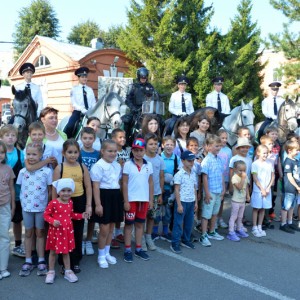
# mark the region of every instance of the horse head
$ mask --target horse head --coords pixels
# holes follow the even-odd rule
[[[252,99],[249,103],[245,103],[242,99],[241,101],[241,111],[240,126],[244,126],[248,127],[251,136],[253,137],[254,135],[254,120],[255,116],[253,112],[253,103]]]
[[[282,128],[286,128],[291,131],[295,131],[296,130],[298,126],[297,121],[297,116],[299,112],[299,107],[298,100],[297,98],[297,102],[295,102],[287,96],[285,100],[281,106],[280,107],[278,114],[278,126]]]

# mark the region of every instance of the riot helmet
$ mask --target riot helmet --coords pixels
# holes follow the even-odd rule
[[[137,79],[140,80],[142,78],[148,79],[149,72],[148,69],[144,68],[146,67],[142,67],[138,69],[136,75],[137,73]]]

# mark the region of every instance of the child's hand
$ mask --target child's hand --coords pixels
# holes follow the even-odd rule
[[[59,227],[61,225],[60,222],[61,221],[55,220],[54,219],[53,226],[55,227]]]
[[[177,212],[180,214],[184,213],[183,212],[183,206],[181,205],[177,207]]]
[[[153,208],[153,200],[150,200],[149,202],[149,206],[148,210],[154,209]]]
[[[48,164],[57,164],[57,159],[53,156],[47,158]]]
[[[267,195],[266,190],[262,189],[261,191],[261,195],[264,197],[268,196]]]
[[[100,205],[97,205],[95,209],[95,213],[99,216],[101,217],[103,214],[103,207],[100,203]]]
[[[266,194],[267,196],[270,192],[270,188],[268,188],[264,191],[266,191]]]
[[[124,202],[124,209],[125,211],[129,211],[130,209],[130,203],[128,202]]]
[[[158,204],[161,205],[162,205],[163,201],[162,199],[162,195],[159,195],[157,201]]]
[[[247,176],[246,172],[242,171],[244,172],[241,172],[241,178],[244,179],[247,177]]]
[[[90,218],[90,214],[88,212],[84,212],[82,213],[83,219],[89,219]]]
[[[212,198],[209,192],[207,195],[206,193],[204,200],[206,204],[209,204],[211,199],[212,199]]]

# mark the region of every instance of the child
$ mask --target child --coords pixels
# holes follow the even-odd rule
[[[194,137],[197,138],[199,146],[199,150],[200,152],[202,148],[203,150],[203,146],[205,143],[205,139],[207,138],[208,132],[210,126],[210,122],[205,115],[201,115],[197,122],[197,129],[193,131],[190,133],[190,137]],[[191,124],[191,125],[191,128],[196,127]]]
[[[231,149],[227,146],[228,135],[226,131],[227,130],[221,129],[219,130],[218,130],[217,134],[220,138],[222,147],[218,155],[221,159],[223,164],[223,172],[225,184],[225,194],[228,190],[229,186],[229,164],[230,160],[232,157],[232,153]],[[224,198],[221,200],[221,204],[216,224],[220,227],[223,228],[228,228],[228,226],[225,222],[222,217],[223,212]]]
[[[123,201],[120,189],[121,167],[115,160],[117,153],[117,144],[112,140],[105,140],[102,144],[101,154],[102,158],[92,167],[91,173],[91,177],[93,184],[93,192],[95,204],[95,212],[98,217],[99,215],[100,231],[98,238],[98,263],[101,268],[108,268],[108,264],[116,264],[116,258],[110,255],[110,246],[112,238],[114,226],[115,223],[123,221]]]
[[[142,128],[142,136],[145,137],[148,133],[152,133],[157,135],[160,140],[161,135],[160,134],[160,121],[157,115],[155,114],[146,114],[144,118],[143,117]]]
[[[194,212],[197,211],[197,199],[196,184],[195,176],[192,171],[194,164],[195,156],[192,152],[187,150],[182,153],[181,157],[181,161],[184,166],[174,175],[175,195],[176,199],[174,213],[174,223],[172,235],[172,242],[170,248],[174,253],[178,254],[182,253],[181,252],[180,244],[181,245],[189,249],[195,249],[194,244],[190,241],[194,218]]]
[[[83,127],[80,134],[81,140],[83,144],[80,153],[79,162],[84,164],[87,168],[89,172],[93,165],[100,159],[100,155],[99,151],[95,150],[93,146],[96,136],[94,128],[89,127]],[[86,240],[82,242],[82,255],[86,254],[87,255],[94,255],[94,250],[92,244],[92,238],[94,230],[95,224],[91,218],[88,222],[87,235]]]
[[[24,248],[22,244],[22,222],[23,218],[22,213],[22,209],[19,194],[20,196],[20,187],[16,184],[16,180],[18,175],[20,171],[24,166],[24,156],[23,152],[15,147],[17,141],[18,133],[17,129],[12,125],[9,124],[4,126],[0,130],[0,138],[5,144],[7,149],[6,158],[7,156],[6,163],[12,168],[15,175],[14,183],[15,197],[15,209],[14,214],[12,218],[13,226],[13,230],[15,241],[15,245],[12,250],[12,254],[21,257],[25,257],[25,252]]]
[[[203,186],[205,194],[202,209],[202,219],[201,223],[202,229],[202,234],[200,238],[200,242],[203,246],[207,247],[211,246],[209,239],[221,240],[225,239],[215,231],[215,224],[218,213],[220,208],[221,200],[224,196],[225,190],[225,186],[223,172],[223,167],[221,159],[217,156],[221,148],[221,139],[217,136],[213,135],[206,140],[206,142],[208,153],[201,164],[202,168],[202,178]],[[207,233],[208,226],[208,222],[211,218],[210,227],[210,231],[211,232]]]
[[[271,187],[274,181],[274,169],[271,163],[267,161],[268,153],[268,148],[263,145],[259,145],[256,150],[256,154],[258,158],[256,161],[254,161],[251,167],[251,171],[253,178],[253,189],[251,197],[251,205],[253,209],[252,216],[253,227],[252,228],[252,234],[256,237],[261,237],[266,236],[266,232],[262,228],[263,218],[264,220],[265,209],[270,208],[272,204]]]
[[[70,282],[75,282],[79,280],[70,267],[70,259],[69,252],[73,250],[75,246],[74,239],[72,219],[80,220],[84,217],[88,217],[88,213],[78,214],[73,212],[73,204],[70,198],[75,189],[75,184],[73,180],[69,178],[64,178],[53,182],[52,184],[55,188],[59,196],[57,199],[53,199],[48,205],[44,213],[44,218],[50,225],[47,237],[46,250],[50,250],[49,261],[49,269],[44,283],[50,284],[54,283],[55,273],[55,266],[56,254],[62,254],[65,269],[64,278]]]
[[[186,150],[186,142],[189,136],[189,130],[190,126],[188,122],[188,116],[187,118],[186,116],[179,119],[178,120],[175,125],[174,130],[174,134],[176,141],[176,145],[174,150],[174,154],[180,156],[182,152]]]
[[[169,231],[170,224],[173,219],[174,207],[174,186],[173,184],[174,180],[174,176],[178,171],[181,162],[179,157],[173,153],[174,148],[176,143],[175,139],[170,136],[164,136],[162,143],[163,151],[161,156],[164,161],[165,165],[164,176],[163,203],[160,207],[161,211],[160,215],[162,220],[163,225],[162,232],[160,239],[170,242],[172,241],[172,237]],[[161,218],[155,220],[155,224],[158,225]]]
[[[250,149],[249,147],[247,155],[252,161],[254,157],[254,151],[255,153],[254,147],[251,143],[251,136],[249,128],[245,126],[240,126],[242,127],[239,127],[237,132],[238,138],[247,138],[250,144]],[[236,149],[236,147],[234,147],[232,151],[233,153],[233,155],[235,155],[237,154]]]
[[[56,167],[53,174],[53,182],[61,178],[72,178],[75,183],[75,189],[71,197],[72,203],[73,201],[74,212],[79,213],[87,212],[90,217],[92,209],[91,206],[92,192],[90,176],[87,167],[83,164],[81,164],[77,161],[79,157],[80,151],[79,145],[74,139],[66,140],[63,145],[63,150],[64,162]],[[71,267],[75,274],[81,271],[79,264],[82,258],[82,244],[84,224],[84,220],[73,220],[74,233],[75,245],[75,249],[70,253]],[[55,187],[52,190],[52,198],[57,199],[57,193]],[[61,258],[58,263],[62,264]],[[61,271],[64,272],[64,267]]]
[[[287,141],[285,145],[285,150],[287,153],[287,157],[285,160],[283,165],[284,177],[283,181],[284,185],[284,195],[282,203],[281,216],[281,221],[280,230],[289,233],[294,233],[295,231],[299,231],[298,227],[292,223],[293,213],[294,208],[297,202],[298,195],[300,194],[300,181],[298,165],[297,161],[295,159],[299,151],[299,146],[298,142],[294,141]]]
[[[15,176],[10,166],[6,164],[6,157],[7,149],[5,143],[2,141],[0,141],[0,196],[0,218],[1,222],[0,231],[0,279],[5,278],[10,276],[10,272],[7,271],[9,258],[10,242],[9,229],[12,216],[14,216],[15,206],[15,201],[14,180]]]
[[[22,211],[25,229],[25,248],[26,256],[25,261],[19,273],[20,276],[29,276],[33,268],[31,253],[34,237],[36,234],[36,242],[38,258],[38,268],[37,275],[40,276],[45,275],[47,272],[46,264],[44,256],[45,247],[44,242],[44,221],[43,214],[50,198],[50,194],[52,181],[52,172],[50,168],[44,166],[34,171],[30,171],[25,168],[21,170],[18,176],[17,182],[21,187],[20,198],[22,207]],[[27,163],[30,165],[34,165],[40,162],[43,152],[42,144],[30,143],[26,147],[26,151]]]
[[[232,241],[240,241],[240,237],[245,238],[249,236],[243,229],[242,221],[245,208],[245,201],[250,199],[248,185],[248,178],[246,172],[246,165],[244,161],[236,161],[234,164],[234,174],[232,177],[233,193],[231,205],[231,214],[229,222],[229,232],[227,238]],[[235,232],[234,227],[236,221],[237,226],[237,230]]]
[[[133,259],[131,248],[131,238],[132,226],[134,223],[135,229],[135,237],[136,245],[135,256],[145,260],[149,260],[149,257],[141,247],[142,238],[145,220],[146,219],[147,211],[153,207],[153,180],[152,176],[153,172],[152,164],[147,162],[143,157],[145,153],[145,141],[139,138],[134,140],[132,147],[133,158],[125,163],[123,171],[123,180],[122,189],[124,201],[125,219],[124,236],[125,244],[124,261],[130,263],[134,260]]]
[[[146,152],[143,158],[148,162],[152,164],[153,172],[153,176],[154,194],[153,209],[149,210],[147,215],[146,230],[145,239],[147,247],[151,250],[157,250],[153,240],[159,239],[158,230],[158,224],[154,225],[154,221],[159,215],[160,210],[160,206],[162,203],[162,195],[164,183],[164,171],[165,167],[163,159],[157,154],[158,146],[158,136],[152,133],[148,133],[145,137],[146,147]]]
[[[99,118],[92,116],[87,119],[86,127],[89,127],[93,129],[95,133],[95,139],[92,146],[93,149],[100,152],[101,147],[101,143],[100,139],[97,135],[99,131],[101,124]],[[82,148],[83,144],[82,140],[80,138],[78,141],[80,148]]]

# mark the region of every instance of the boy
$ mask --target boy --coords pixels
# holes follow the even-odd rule
[[[291,141],[287,141],[285,147],[287,153],[287,157],[284,162],[284,176],[283,180],[284,188],[284,195],[282,203],[281,216],[281,221],[280,230],[285,232],[294,234],[296,229],[298,232],[300,229],[292,223],[293,213],[294,208],[297,201],[298,195],[300,192],[300,179],[298,167],[298,164],[295,158],[299,151],[299,143]]]
[[[130,158],[129,152],[125,149],[124,149],[126,142],[126,135],[125,131],[120,128],[117,128],[112,131],[111,136],[112,140],[116,141],[117,147],[117,155],[116,159],[123,168],[125,162],[129,160]],[[121,223],[116,223],[115,226],[113,237],[111,244],[111,248],[115,249],[119,249],[120,247],[120,243],[124,243],[124,237],[123,232],[121,229]]]
[[[21,151],[15,147],[15,143],[17,142],[18,132],[14,126],[9,124],[10,125],[3,126],[0,131],[0,138],[5,144],[7,148],[7,164],[12,168],[14,173],[16,177],[14,183],[15,181],[15,198],[16,206],[14,216],[12,217],[14,238],[15,238],[15,246],[12,251],[12,254],[21,257],[25,257],[25,252],[24,248],[22,244],[22,220],[23,220],[21,203],[20,200],[20,186],[16,184],[16,180],[20,171],[24,166],[24,156],[23,151]]]
[[[238,138],[246,138],[248,139],[250,144],[251,144],[251,136],[249,128],[245,126],[240,126],[242,127],[239,127],[237,132]],[[252,161],[254,157],[255,150],[253,145],[252,144],[248,151],[247,155]],[[233,147],[233,151],[232,149],[233,155],[235,155],[237,154],[236,149],[236,147]]]
[[[145,136],[146,148],[146,152],[143,158],[148,162],[152,164],[153,171],[153,175],[154,197],[153,208],[148,212],[147,217],[146,230],[145,239],[147,247],[151,250],[156,250],[156,247],[152,238],[155,240],[159,238],[158,231],[158,225],[154,226],[154,220],[158,217],[160,210],[160,206],[162,203],[162,195],[164,183],[164,173],[165,165],[163,159],[157,154],[158,146],[158,136],[152,133],[150,133]],[[151,234],[153,229],[153,235]]]
[[[173,153],[176,143],[175,139],[170,136],[164,136],[162,143],[163,152],[161,154],[162,159],[163,159],[165,164],[164,177],[164,183],[163,202],[161,206],[161,212],[163,227],[162,235],[159,237],[163,240],[170,242],[172,241],[172,237],[170,233],[169,234],[169,229],[171,222],[173,218],[174,208],[173,202],[174,200],[172,196],[174,191],[173,184],[174,176],[178,171],[179,167],[181,163],[179,157]],[[155,221],[155,225],[159,225],[159,221],[157,218]]]
[[[202,178],[203,186],[205,194],[202,209],[202,234],[200,238],[200,242],[203,246],[207,247],[211,246],[209,239],[221,240],[225,239],[215,231],[215,224],[216,220],[221,204],[221,200],[224,196],[225,190],[225,185],[223,173],[223,167],[221,159],[217,156],[221,148],[221,139],[217,136],[213,135],[207,138],[206,143],[208,153],[201,164],[202,168],[201,172],[202,174]],[[208,226],[208,222],[211,218],[210,227],[210,231],[211,232],[207,233]]]
[[[194,243],[190,242],[193,225],[194,217],[194,212],[197,211],[197,196],[195,175],[192,170],[194,165],[195,155],[191,151],[185,150],[181,155],[181,160],[183,167],[174,175],[175,195],[176,199],[174,213],[174,223],[172,235],[172,242],[170,248],[174,253],[178,254],[182,253],[181,252],[180,244],[181,245],[189,249],[195,249]]]
[[[135,228],[135,237],[136,245],[135,256],[140,258],[143,260],[149,260],[149,257],[141,247],[144,225],[148,209],[148,206],[151,210],[153,206],[153,171],[152,164],[147,162],[143,157],[145,153],[145,141],[139,138],[134,140],[132,147],[133,158],[124,164],[122,189],[124,200],[125,219],[124,236],[125,246],[124,261],[129,263],[133,262],[133,257],[131,249],[131,235],[133,224]]]
[[[100,152],[93,148],[93,144],[96,138],[96,134],[94,129],[90,127],[83,127],[80,134],[80,137],[83,145],[80,152],[79,162],[84,164],[87,168],[89,172],[93,165],[99,160],[100,156]],[[92,238],[95,224],[92,219],[89,219],[88,222],[87,235],[86,240],[82,242],[82,255],[86,254],[87,255],[94,255],[94,250],[92,244]]]

